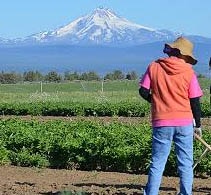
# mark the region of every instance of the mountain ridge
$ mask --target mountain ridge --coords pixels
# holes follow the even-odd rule
[[[71,22],[54,30],[45,31],[22,38],[11,40],[0,38],[0,62],[1,70],[21,71],[34,70],[43,70],[41,71],[56,70],[59,72],[79,70],[84,71],[95,70],[104,72],[113,70],[118,68],[124,70],[128,69],[143,72],[150,61],[164,55],[162,52],[164,43],[171,42],[179,36],[184,36],[191,40],[195,45],[195,55],[198,59],[198,63],[201,67],[196,66],[197,71],[206,73],[207,69],[206,66],[207,60],[211,55],[211,38],[208,38],[196,35],[185,35],[181,33],[171,31],[166,29],[158,30],[131,22],[123,17],[119,16],[110,9],[100,8],[96,8],[92,13],[82,16]]]
[[[44,44],[53,45],[61,44],[70,45],[96,45],[127,46],[136,45],[155,42],[162,41],[171,41],[175,39],[180,36],[185,36],[193,41],[198,42],[207,42],[211,43],[211,38],[209,38],[197,35],[189,35],[179,32],[174,32],[166,29],[162,29],[158,30],[154,28],[144,26],[130,21],[123,17],[118,15],[111,9],[102,7],[98,7],[90,13],[79,17],[65,25],[59,27],[53,30],[46,31],[42,31],[25,37],[13,39],[8,39],[0,38],[0,44],[13,45],[15,46],[20,45]]]
[[[118,15],[110,9],[106,8],[96,8],[92,13],[82,16],[71,22],[54,30],[46,31],[41,32],[30,35],[24,38],[20,38],[15,40],[16,44],[30,44],[34,43],[43,44],[55,44],[84,45],[122,45],[134,45],[165,40],[171,40],[175,38],[179,34],[169,31],[160,31],[155,29],[131,22],[125,18]]]

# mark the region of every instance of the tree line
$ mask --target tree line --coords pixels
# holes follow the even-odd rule
[[[0,83],[5,84],[14,84],[20,82],[38,82],[42,81],[49,82],[55,82],[72,81],[76,80],[93,81],[98,81],[103,79],[106,80],[120,80],[124,79],[131,80],[136,80],[138,77],[136,72],[134,71],[129,72],[125,74],[120,70],[115,70],[112,72],[108,73],[102,77],[97,73],[93,71],[86,72],[80,73],[76,72],[66,72],[62,74],[60,74],[55,71],[51,71],[46,74],[43,74],[38,71],[27,71],[23,73],[9,72],[3,72],[5,71],[0,72]]]

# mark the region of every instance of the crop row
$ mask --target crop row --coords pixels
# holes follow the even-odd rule
[[[121,123],[113,121],[109,123],[86,120],[67,121],[57,120],[42,122],[35,120],[26,121],[19,119],[11,119],[3,120],[0,120],[0,164],[9,164],[21,166],[29,166],[72,169],[85,170],[117,171],[121,172],[144,173],[146,174],[149,166],[151,154],[151,126],[147,123],[133,124]],[[200,162],[196,169],[196,174],[206,174],[211,175],[211,156],[209,155]],[[177,173],[175,157],[173,149],[166,165],[165,175],[176,175]],[[195,160],[203,152],[204,148],[199,142],[195,141],[194,146],[194,152]],[[208,131],[204,130],[204,140],[211,140],[211,136]]]
[[[148,115],[149,111],[149,105],[147,104],[135,102],[127,102],[109,103],[110,102],[103,103],[96,103],[66,102],[38,102],[34,103],[2,103],[0,106],[0,114],[5,115],[27,115],[58,116],[134,116],[138,117],[143,116],[141,117]]]
[[[24,103],[4,103],[0,104],[0,115],[30,115],[37,116],[35,115],[48,116],[116,116],[135,117],[139,117],[148,116],[150,112],[150,107],[149,103],[136,101],[132,102],[121,101],[116,103],[105,102],[101,103],[98,102],[94,103],[88,102],[84,103],[80,102],[46,102]],[[202,110],[202,117],[207,117],[211,116],[211,111],[209,102],[204,102],[201,104]]]

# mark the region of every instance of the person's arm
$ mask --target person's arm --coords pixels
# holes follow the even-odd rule
[[[190,102],[191,108],[195,122],[195,127],[197,128],[201,127],[201,113],[200,98],[198,97],[194,98],[190,98]]]
[[[203,93],[199,84],[196,74],[194,73],[190,83],[189,90],[189,96],[191,108],[195,122],[195,130],[199,130],[200,135],[201,133],[200,134],[201,121],[201,113],[200,98],[203,94]]]
[[[151,98],[150,87],[151,81],[149,73],[149,69],[148,67],[145,73],[141,79],[139,83],[139,93],[141,97],[150,103],[151,103],[151,100],[152,96]]]
[[[141,86],[139,89],[139,93],[141,97],[150,103],[151,103],[151,98],[150,89],[144,88],[146,87]]]

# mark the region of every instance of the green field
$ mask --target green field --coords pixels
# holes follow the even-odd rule
[[[149,104],[141,98],[138,92],[138,80],[134,81],[123,80],[119,81],[86,81],[80,81],[61,83],[25,83],[12,85],[8,84],[0,85],[0,115],[40,115],[47,116],[45,115],[56,116],[126,116],[141,117],[149,115],[150,111]],[[201,99],[202,105],[202,117],[211,117],[209,91],[209,80],[201,77],[200,84],[202,87],[204,95]]]
[[[124,80],[120,81],[79,81],[63,83],[31,83],[9,84],[0,84],[0,103],[8,103],[16,102],[24,103],[22,102],[52,101],[61,102],[59,101],[86,102],[99,102],[103,101],[107,102],[132,101],[142,101],[138,93],[138,80],[133,81]],[[202,101],[209,99],[209,90],[210,80],[202,77],[199,81],[205,95],[202,97]]]
[[[0,84],[0,102],[6,103],[19,102],[25,102],[48,101],[71,101],[76,102],[74,101],[87,102],[111,101],[128,100],[132,100],[130,99],[136,100],[140,99],[138,95],[138,81],[128,81],[125,80],[121,81],[107,81],[102,83],[101,81],[95,81],[91,82],[79,81],[64,83],[35,83],[13,84]]]
[[[12,115],[12,117],[2,117],[0,120],[0,141],[1,145],[0,150],[0,164],[9,164],[23,166],[50,167],[57,168],[66,168],[70,169],[75,166],[82,170],[96,170],[96,168],[105,171],[118,171],[123,172],[127,171],[143,173],[147,173],[147,171],[150,159],[151,127],[148,121],[138,118],[138,123],[120,123],[115,121],[119,116],[130,117],[142,117],[149,116],[151,106],[138,95],[138,81],[124,81],[89,82],[49,83],[30,83],[10,85],[0,85],[0,115]],[[40,116],[98,116],[102,117],[107,116],[112,117],[110,122],[106,123],[94,121],[98,117],[76,117],[75,121],[58,120],[44,121],[41,122],[37,119],[25,119],[13,117],[27,115]],[[202,110],[203,117],[211,117],[209,98],[209,79],[200,79],[200,84],[202,87],[204,94],[202,98]],[[204,174],[211,175],[210,157],[204,159],[196,169],[196,174]],[[176,175],[176,165],[175,157],[172,152],[166,166],[167,175]],[[203,146],[196,141],[194,158],[198,158],[203,151]],[[210,132],[206,126],[203,130],[203,137],[209,144],[210,136]]]
[[[90,119],[78,119],[73,121],[57,120],[45,121],[13,119],[4,119],[0,120],[0,164],[9,164],[21,166],[27,166],[69,169],[89,170],[114,171],[147,174],[151,156],[151,127],[148,122],[144,121],[135,123],[121,123],[113,119],[108,123]],[[177,172],[176,157],[174,153],[174,147],[171,152],[166,165],[165,175],[177,176]],[[195,170],[195,174],[202,174],[211,175],[211,163],[210,165],[211,156],[209,155],[202,160]],[[200,142],[194,142],[194,159],[198,158],[205,149]],[[203,140],[211,140],[211,134],[205,128],[203,131]]]

